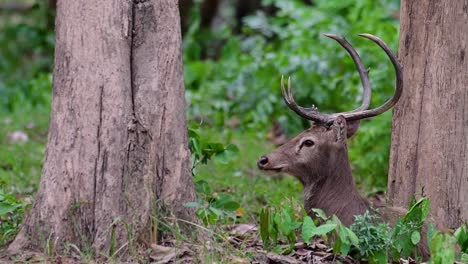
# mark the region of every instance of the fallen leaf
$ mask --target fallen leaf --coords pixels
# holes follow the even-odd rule
[[[252,224],[238,224],[231,230],[231,234],[241,237],[245,237],[246,234],[256,232],[257,230],[257,229],[256,225]]]
[[[155,244],[151,244],[151,247],[153,251],[153,254],[151,254],[150,258],[156,262],[154,263],[163,264],[168,263],[175,260],[177,256],[176,250],[175,248],[167,247]]]
[[[187,246],[179,247],[181,248],[175,247],[167,247],[155,244],[151,244],[152,253],[149,257],[155,262],[151,262],[156,264],[177,263],[188,263],[192,260],[191,256],[193,255],[193,251],[191,251]]]

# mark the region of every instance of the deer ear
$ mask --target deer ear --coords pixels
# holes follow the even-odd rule
[[[347,138],[349,138],[353,136],[357,131],[359,127],[359,120],[347,122],[344,117],[340,115],[334,121],[331,127],[335,131],[337,140],[339,142],[345,142]]]
[[[358,130],[360,125],[360,120],[354,120],[352,121],[347,121],[347,138],[351,138]]]

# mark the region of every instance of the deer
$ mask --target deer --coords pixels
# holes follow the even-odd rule
[[[298,105],[293,98],[290,77],[288,79],[286,89],[283,76],[281,80],[281,86],[282,96],[286,105],[299,116],[313,122],[311,127],[296,136],[270,153],[260,157],[257,163],[259,170],[290,174],[299,180],[303,186],[303,201],[306,212],[313,217],[312,208],[321,208],[328,215],[336,215],[347,227],[353,223],[355,216],[363,214],[372,208],[377,208],[381,219],[391,224],[395,224],[399,216],[405,215],[406,209],[384,205],[372,205],[369,200],[360,195],[354,180],[350,163],[348,157],[347,140],[355,134],[359,127],[360,120],[377,116],[392,108],[400,100],[403,85],[402,66],[387,44],[379,38],[370,34],[359,34],[359,36],[369,39],[380,47],[387,55],[395,69],[396,81],[394,95],[382,105],[373,109],[369,109],[371,94],[371,87],[368,74],[357,52],[347,40],[334,34],[323,34],[337,42],[346,50],[353,60],[361,79],[363,96],[361,105],[357,108],[348,112],[344,112],[328,114],[319,112],[317,107],[306,108]],[[420,243],[419,250],[424,259],[428,257],[428,248],[426,243]]]

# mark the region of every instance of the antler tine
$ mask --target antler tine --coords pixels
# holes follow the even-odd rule
[[[395,92],[392,98],[388,99],[382,106],[369,110],[365,110],[356,112],[348,113],[343,114],[346,120],[357,120],[371,117],[379,115],[385,112],[396,104],[400,98],[402,93],[403,80],[402,71],[402,67],[397,58],[393,53],[386,43],[379,38],[373,35],[369,34],[359,34],[359,36],[369,39],[375,43],[383,49],[391,61],[394,67],[396,75],[396,83]]]
[[[328,123],[332,121],[331,116],[327,114],[323,114],[319,113],[315,107],[307,108],[302,107],[297,104],[292,96],[291,79],[292,78],[288,77],[288,86],[285,90],[284,83],[284,78],[282,75],[281,82],[281,87],[283,98],[287,106],[296,113],[300,116],[306,119],[322,124]]]
[[[332,39],[336,41],[346,50],[353,60],[360,76],[361,81],[363,90],[363,98],[361,106],[350,112],[355,112],[364,110],[368,109],[370,104],[371,92],[371,85],[368,76],[368,72],[362,62],[359,55],[352,45],[344,38],[341,37],[334,34],[323,34],[323,35]]]

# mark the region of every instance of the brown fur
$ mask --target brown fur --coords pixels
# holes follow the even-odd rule
[[[330,127],[322,126],[313,126],[292,139],[274,151],[262,157],[258,163],[259,169],[288,173],[297,178],[304,185],[303,196],[305,210],[312,215],[311,208],[321,208],[329,215],[335,214],[344,224],[349,226],[354,220],[354,216],[362,214],[371,207],[369,201],[360,195],[356,186],[348,158],[346,139],[352,136],[358,129],[358,120],[347,125],[345,120],[340,115]],[[384,205],[376,205],[382,219],[394,226],[399,216],[405,215],[406,210],[399,208],[395,208]],[[420,244],[420,251],[424,259],[428,258],[429,253],[424,234],[422,235],[424,243]],[[304,145],[305,139],[314,141],[313,147]]]

